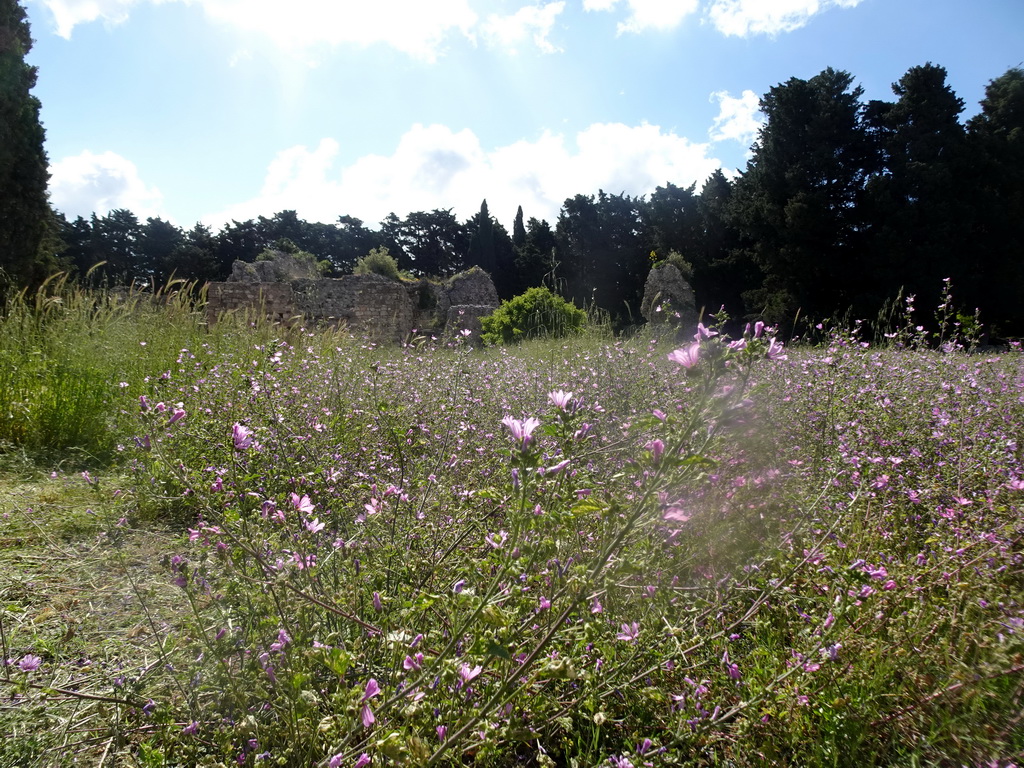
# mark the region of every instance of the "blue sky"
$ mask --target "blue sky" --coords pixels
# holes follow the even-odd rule
[[[700,185],[718,166],[730,173],[743,167],[758,125],[757,98],[789,77],[809,78],[828,66],[850,72],[869,98],[892,99],[891,86],[909,67],[929,62],[946,67],[951,85],[966,104],[964,119],[975,113],[987,82],[1024,62],[1024,0],[537,0],[158,0],[25,0],[35,44],[28,60],[39,68],[38,87],[51,170],[51,202],[70,217],[128,207],[140,217],[161,216],[189,229],[198,220],[214,226],[294,208],[306,220],[330,222],[347,213],[375,227],[386,214],[450,207],[464,220],[487,198],[491,213],[510,228],[516,209],[554,223],[564,198],[578,193],[648,194],[661,184]]]

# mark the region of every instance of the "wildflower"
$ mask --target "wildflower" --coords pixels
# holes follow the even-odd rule
[[[665,449],[665,445],[663,441],[659,439],[651,440],[645,445],[645,449],[650,452],[653,464],[657,465],[660,461]]]
[[[172,415],[168,421],[168,425],[173,424],[181,420],[186,417],[186,412],[180,404],[173,410]]]
[[[20,661],[18,665],[21,670],[25,672],[36,671],[42,663],[42,659],[38,656],[31,654],[26,654]]]
[[[525,449],[532,438],[532,433],[540,423],[538,419],[531,417],[524,420],[515,419],[507,414],[502,420],[502,424],[508,427],[513,437],[516,441],[521,443],[521,448]]]
[[[149,410],[149,403],[148,398],[144,395],[139,395],[140,408],[141,412],[145,412]]]
[[[628,642],[635,642],[639,634],[640,629],[638,622],[632,622],[632,624],[623,623],[621,626],[621,631],[616,635],[616,639]]]
[[[364,727],[369,728],[375,721],[375,717],[368,703],[368,701],[380,693],[380,689],[378,683],[374,678],[370,678],[367,682],[363,696],[360,701],[362,703],[361,718]]]
[[[460,579],[453,585],[452,589],[453,593],[458,594],[462,592],[464,588],[465,584],[465,579]]]
[[[439,725],[436,727],[436,731],[439,741],[442,742],[446,739],[447,727],[444,725]]]
[[[542,611],[550,608],[551,604],[550,600],[544,596],[539,596],[539,610]]]
[[[674,351],[668,355],[668,359],[686,369],[691,369],[698,363],[700,346],[699,341]]]
[[[310,501],[309,495],[304,495],[300,498],[297,494],[291,493],[289,496],[289,500],[294,507],[300,512],[309,515],[316,506]]]
[[[573,394],[572,392],[565,392],[561,390],[557,390],[548,393],[548,398],[551,403],[563,411],[569,408]]]
[[[567,468],[570,462],[569,459],[564,459],[553,466],[544,468],[545,467],[538,468],[538,473],[543,476],[550,475],[555,475]]]
[[[278,640],[270,645],[270,650],[277,651],[283,650],[283,648],[291,642],[291,638],[284,629],[280,629],[278,635]]]
[[[463,684],[467,684],[481,674],[482,670],[482,666],[478,665],[471,667],[465,663],[460,667],[459,676],[463,683]]]
[[[365,752],[360,754],[355,763],[353,768],[363,768],[371,762],[371,757]]]
[[[381,612],[383,609],[381,598],[379,592],[375,591],[373,595],[372,601],[374,608],[377,612]]]
[[[192,721],[188,726],[183,727],[181,733],[184,735],[193,735],[197,733],[199,725],[197,721]]]
[[[327,764],[329,768],[338,768],[342,765],[343,757],[343,753],[339,753],[330,757]]]
[[[417,671],[421,669],[424,659],[423,652],[417,652],[414,656],[407,655],[403,662],[403,668],[408,671]]]
[[[780,342],[775,338],[769,339],[769,346],[766,354],[769,360],[786,360],[787,356],[783,352],[784,348],[781,342]]]
[[[701,338],[710,338],[718,335],[718,332],[704,326],[702,323],[698,323],[697,328],[697,332],[694,336],[694,339],[699,342]]]
[[[603,607],[601,603],[597,597],[594,597],[591,603],[591,614],[599,614],[603,612]]]
[[[318,517],[311,520],[305,520],[305,526],[309,532],[315,534],[321,531],[325,528],[325,523],[321,522]]]
[[[253,443],[252,430],[236,422],[232,427],[233,440],[235,449],[240,451],[248,449]]]

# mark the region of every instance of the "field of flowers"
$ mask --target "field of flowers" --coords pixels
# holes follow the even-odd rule
[[[785,348],[760,324],[734,339],[703,325],[694,340],[581,338],[488,349],[415,340],[402,347],[375,347],[341,335],[236,321],[205,329],[183,304],[131,315],[79,311],[69,301],[4,321],[0,359],[20,367],[0,381],[8,426],[2,484],[0,765],[241,766],[527,765],[550,766],[960,765],[1010,767],[1024,754],[1024,361],[1020,349],[986,355],[860,344],[854,333],[832,332],[817,345]],[[39,443],[52,412],[80,423],[80,455]],[[57,374],[73,381],[48,412]]]

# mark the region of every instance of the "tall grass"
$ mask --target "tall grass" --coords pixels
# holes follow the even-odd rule
[[[68,282],[65,274],[55,275],[34,294],[18,293],[7,302],[0,317],[0,445],[54,458],[70,458],[87,463],[109,460],[115,450],[128,403],[146,390],[148,384],[169,369],[181,347],[191,345],[206,332],[201,313],[195,308],[202,297],[198,286],[175,281],[155,291],[134,287],[122,292],[102,292],[83,289]]]

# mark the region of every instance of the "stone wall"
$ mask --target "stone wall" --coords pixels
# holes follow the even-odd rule
[[[473,305],[470,314],[475,322],[461,324],[454,332],[469,325],[478,328],[478,317],[491,311],[500,304],[490,276],[480,270],[470,270],[439,284],[424,280],[414,283],[404,283],[378,275],[354,275],[330,279],[298,279],[287,282],[254,282],[253,271],[237,265],[232,275],[244,276],[244,282],[213,283],[208,288],[207,318],[212,323],[225,312],[256,311],[276,322],[301,322],[312,325],[344,326],[354,333],[378,340],[402,341],[415,329],[418,333],[442,335],[448,332],[447,325],[450,316],[455,323],[466,317],[466,311],[460,314],[457,310],[466,305]]]

